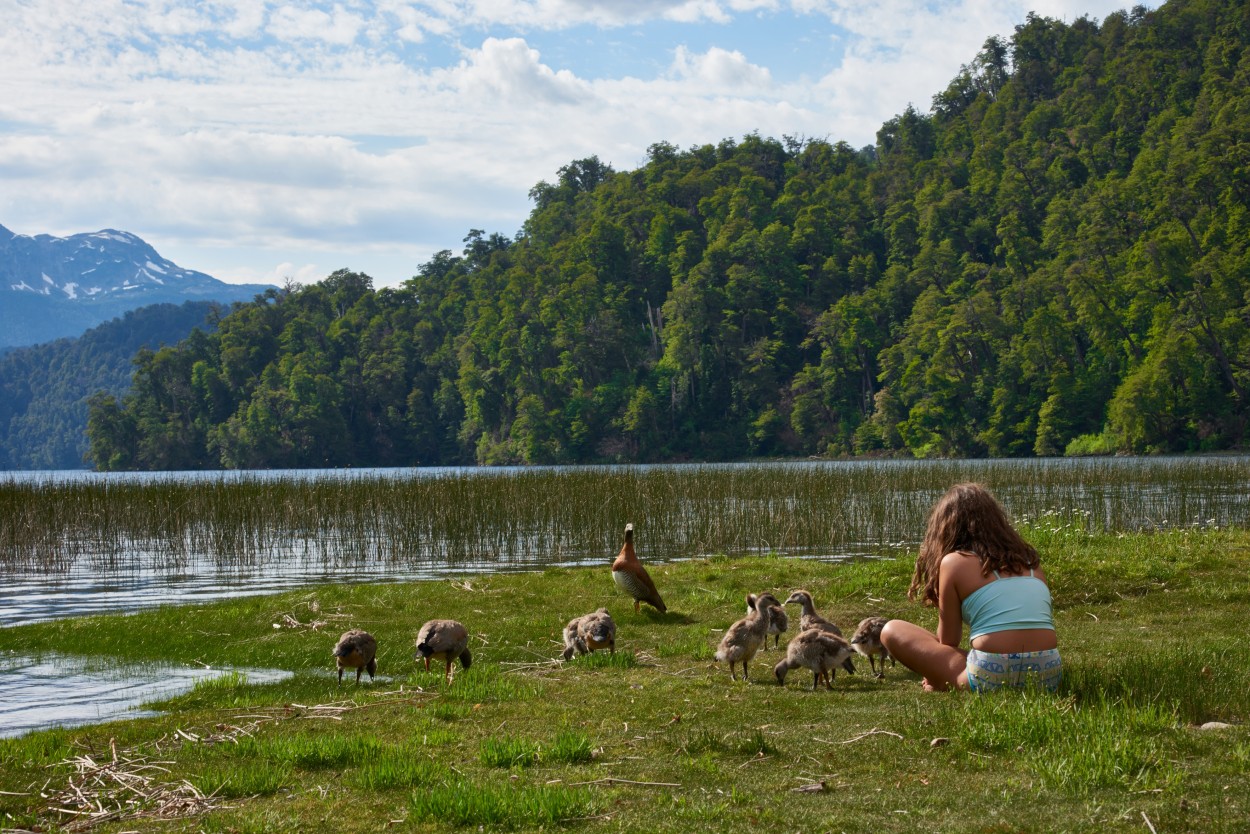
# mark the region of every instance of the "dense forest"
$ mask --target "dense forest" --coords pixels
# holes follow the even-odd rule
[[[400,288],[373,289],[370,278],[344,269],[315,285],[277,290],[222,319],[217,330],[140,357],[130,393],[93,399],[89,454],[101,469],[618,462],[820,455],[1007,456],[1228,449],[1246,444],[1250,375],[1250,5],[1232,0],[1173,0],[1162,7],[1065,22],[1030,15],[1009,40],[990,38],[924,114],[911,107],[883,125],[870,148],[811,138],[749,136],[686,149],[657,141],[639,169],[620,173],[593,157],[572,162],[530,191],[535,208],[514,238],[471,230],[461,253],[440,252]]]
[[[136,353],[180,341],[196,328],[210,329],[216,319],[227,311],[219,304],[200,301],[181,304],[156,304],[130,311],[75,338],[65,338],[37,346],[9,350],[0,356],[0,470],[23,469],[82,469],[87,447],[88,398],[95,392],[121,393],[130,387]]]

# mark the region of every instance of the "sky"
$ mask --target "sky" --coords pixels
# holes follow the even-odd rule
[[[1096,20],[1139,3],[1104,0],[469,0],[289,2],[262,0],[0,0],[0,224],[17,234],[61,236],[110,228],[135,233],[179,265],[233,283],[310,284],[343,267],[368,273],[377,287],[399,285],[442,249],[459,254],[471,229],[514,237],[532,209],[528,191],[572,161],[594,156],[621,172],[645,165],[648,147],[663,140],[683,149],[754,134],[870,145],[880,125],[910,105],[923,112],[993,34],[1007,38],[1030,12],[1070,22],[1084,15]]]

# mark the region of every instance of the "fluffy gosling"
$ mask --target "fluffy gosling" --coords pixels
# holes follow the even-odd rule
[[[336,645],[333,652],[338,672],[338,680],[341,684],[344,668],[354,668],[356,672],[356,683],[360,683],[362,671],[367,671],[372,681],[376,672],[376,658],[377,644],[375,638],[367,632],[357,629],[352,629],[343,634]]]
[[[429,670],[431,659],[444,660],[446,664],[445,680],[449,686],[452,679],[452,660],[459,660],[463,669],[468,669],[473,661],[468,646],[469,635],[465,626],[455,620],[437,619],[426,622],[419,631],[416,640],[417,658],[424,658],[425,670]]]
[[[884,678],[885,661],[889,659],[893,668],[895,661],[881,641],[881,632],[888,619],[883,617],[871,617],[861,620],[850,642],[855,651],[868,658],[875,678]],[[881,671],[877,670],[875,663],[878,655],[881,659]]]
[[[810,669],[814,674],[812,690],[816,690],[822,681],[832,691],[832,683],[837,667],[841,666],[853,651],[848,641],[843,637],[821,629],[811,628],[800,632],[788,644],[785,658],[774,667],[774,674],[779,683],[784,686],[786,674],[790,669],[800,667]]]
[[[748,615],[732,624],[723,636],[715,656],[716,661],[729,663],[732,680],[736,680],[735,664],[741,662],[744,680],[748,680],[748,662],[753,658],[766,640],[769,622],[769,606],[780,604],[771,593],[766,592],[756,596],[754,607]]]
[[[767,650],[767,636],[774,636],[774,648],[779,647],[779,636],[788,629],[788,617],[782,605],[769,605],[769,624],[767,634],[762,648]],[[748,594],[746,598],[748,615],[753,609],[757,597],[753,594]]]
[[[570,620],[564,630],[564,638],[565,648],[563,654],[564,660],[569,661],[575,653],[580,654],[591,653],[598,649],[607,648],[612,655],[615,649],[616,626],[606,608],[599,608],[594,612]]]

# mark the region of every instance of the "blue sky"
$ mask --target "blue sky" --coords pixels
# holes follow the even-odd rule
[[[271,2],[267,0],[0,0],[0,90],[0,224],[18,233],[64,235],[113,227],[138,234],[178,264],[231,282],[310,283],[343,266],[369,273],[377,286],[398,285],[440,249],[459,251],[470,228],[513,236],[529,213],[528,190],[572,160],[594,155],[623,171],[643,164],[649,144],[664,140],[683,148],[746,135],[817,137],[870,145],[880,124],[912,104],[922,111],[992,34],[1008,37],[1029,12],[1069,21],[1084,15],[1097,19],[1132,4],[1104,0],[885,0],[876,5],[837,0],[338,0],[330,2]]]

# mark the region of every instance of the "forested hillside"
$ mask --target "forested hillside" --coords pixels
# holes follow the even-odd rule
[[[92,457],[103,468],[158,468],[541,463],[732,459],[746,456],[875,454],[1026,456],[1082,451],[1182,451],[1239,447],[1246,442],[1250,372],[1250,51],[1250,5],[1230,0],[1173,0],[1159,9],[1067,23],[1031,16],[1009,41],[990,39],[924,113],[910,108],[881,127],[874,147],[858,149],[834,141],[753,135],[685,150],[657,141],[640,169],[618,173],[594,158],[572,162],[530,192],[535,208],[515,239],[471,231],[461,254],[439,253],[401,288],[374,290],[368,277],[343,270],[316,285],[277,291],[223,319],[218,330],[142,357],[130,395],[94,401],[90,428]]]
[[[128,390],[135,367],[133,359],[142,348],[151,350],[180,341],[196,327],[210,328],[214,318],[226,311],[214,302],[200,301],[181,304],[158,304],[140,308],[92,329],[81,336],[9,351],[0,357],[0,469],[72,469],[84,467],[87,442],[88,397],[101,390],[116,394]]]

